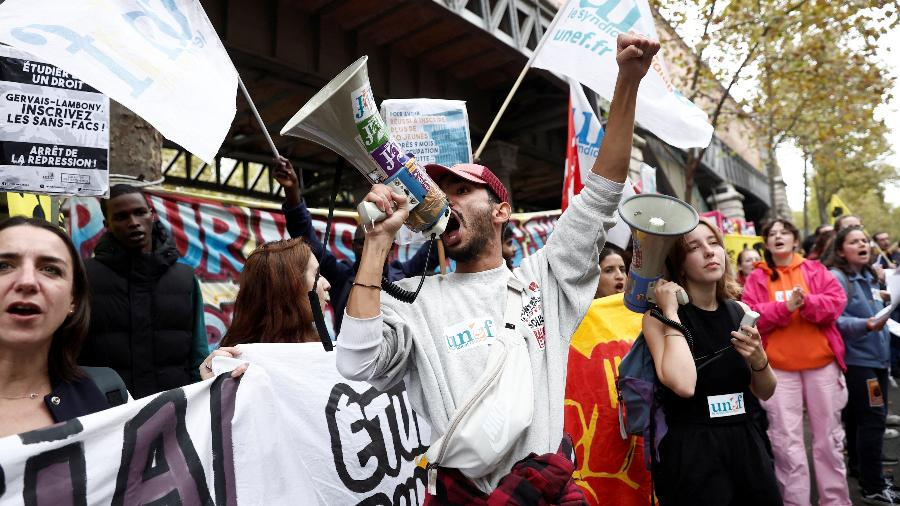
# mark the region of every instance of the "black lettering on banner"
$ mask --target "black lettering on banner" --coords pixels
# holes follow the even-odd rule
[[[234,379],[225,373],[216,378],[210,388],[210,402],[214,484],[216,501],[216,506],[236,506],[236,485],[233,453],[232,422],[234,414],[236,394],[240,379]]]
[[[162,393],[145,406],[130,420],[125,424],[122,456],[112,502],[114,506],[137,504],[165,506],[183,505],[190,506],[214,506],[207,485],[203,467],[187,430],[185,417],[187,401],[183,390],[179,388]],[[159,473],[147,468],[155,463],[159,465],[161,458],[169,469]],[[159,458],[154,460],[154,452]]]
[[[23,498],[25,506],[68,504],[75,506],[86,506],[86,467],[84,449],[82,442],[77,442],[27,458],[25,466],[23,489]]]
[[[83,424],[76,418],[63,423],[44,428],[34,430],[20,434],[19,437],[24,445],[59,441],[64,440],[71,436],[83,432]]]
[[[0,497],[2,497],[5,492],[5,479],[4,472],[2,466],[0,466]]]
[[[410,462],[427,449],[421,442],[417,418],[410,408],[405,396],[405,386],[401,383],[382,393],[373,387],[360,394],[347,384],[337,383],[331,391],[325,414],[331,441],[332,452],[337,473],[343,484],[350,490],[357,493],[366,493],[376,489],[386,476],[397,477],[404,462]],[[363,431],[368,437],[368,443],[355,454],[356,459],[346,459],[352,455],[345,455],[345,447],[355,448],[344,441],[359,440]],[[392,442],[393,452],[388,456],[388,441]],[[379,505],[376,493],[370,500]],[[379,408],[383,408],[385,420],[381,419]],[[347,425],[347,417],[357,418]],[[339,426],[338,413],[343,422]],[[340,430],[349,425],[349,430]]]
[[[357,506],[416,506],[423,503],[427,476],[425,469],[416,466],[413,475],[404,482],[397,485],[394,492],[392,501],[385,493],[380,492],[369,497],[357,503]]]

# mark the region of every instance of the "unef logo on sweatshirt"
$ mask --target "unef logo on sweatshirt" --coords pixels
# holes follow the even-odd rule
[[[479,317],[474,319],[456,323],[444,328],[444,333],[449,352],[455,352],[480,346],[493,342],[496,338],[498,330],[496,327],[493,319],[488,317]]]

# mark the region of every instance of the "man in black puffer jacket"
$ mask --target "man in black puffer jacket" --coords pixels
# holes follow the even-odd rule
[[[107,230],[95,247],[94,257],[85,261],[90,286],[92,315],[89,334],[79,358],[80,365],[111,367],[120,375],[134,398],[139,398],[192,383],[200,380],[198,367],[209,353],[203,313],[203,303],[198,282],[189,266],[177,262],[179,254],[171,237],[152,212],[142,191],[129,185],[116,185],[111,188],[109,201],[101,201]]]

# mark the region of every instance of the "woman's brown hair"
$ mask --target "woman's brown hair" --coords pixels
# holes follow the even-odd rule
[[[247,343],[290,343],[319,341],[319,337],[314,328],[312,311],[308,297],[309,288],[305,278],[305,271],[312,255],[309,246],[300,238],[263,243],[248,256],[240,277],[240,288],[236,299],[232,323],[221,342],[221,347]]]
[[[57,236],[64,244],[71,258],[73,273],[73,282],[72,293],[74,309],[53,333],[48,359],[48,369],[52,381],[59,380],[70,382],[85,375],[76,362],[90,325],[90,306],[88,281],[84,265],[71,239],[64,230],[40,219],[17,216],[6,219],[0,225],[0,232],[16,226],[28,226],[48,231]]]
[[[686,288],[686,279],[682,267],[689,251],[685,233],[673,246],[666,261],[670,272],[670,280]],[[716,283],[716,296],[717,300],[735,299],[741,294],[741,287],[735,280],[734,269],[726,253],[725,257],[724,274]],[[701,219],[698,226],[705,226],[711,230],[719,244],[725,250],[723,235],[716,226],[705,219]]]

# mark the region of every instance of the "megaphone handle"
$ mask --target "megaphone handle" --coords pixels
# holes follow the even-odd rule
[[[679,289],[676,293],[676,298],[680,306],[681,305],[686,305],[689,303],[689,299],[688,295],[685,290],[681,289]]]
[[[373,203],[368,201],[364,201],[359,204],[357,208],[359,216],[360,222],[363,226],[384,220],[388,216]]]

